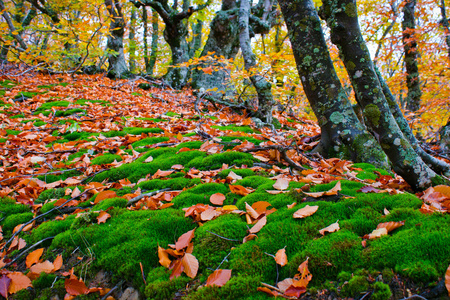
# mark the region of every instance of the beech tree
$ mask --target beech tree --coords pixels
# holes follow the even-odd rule
[[[419,155],[420,150],[413,148],[409,135],[410,128],[400,128],[392,112],[397,108],[396,103],[388,103],[389,89],[378,76],[359,27],[356,2],[351,0],[325,0],[320,10],[321,17],[325,19],[331,31],[331,40],[338,47],[340,57],[344,64],[356,95],[357,102],[363,112],[365,123],[359,122],[337,76],[332,63],[321,26],[319,16],[312,0],[279,1],[288,28],[294,56],[305,92],[317,118],[322,131],[320,150],[326,156],[348,156],[357,161],[364,161],[386,167],[389,160],[395,172],[404,178],[413,188],[418,189],[442,182],[445,180],[429,167]],[[450,175],[450,167],[442,162],[430,166],[446,175]],[[402,129],[408,133],[404,134]]]

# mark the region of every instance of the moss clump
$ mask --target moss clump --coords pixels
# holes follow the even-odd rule
[[[396,270],[399,273],[410,278],[416,282],[425,283],[429,283],[434,281],[438,279],[439,274],[433,264],[428,261],[416,261],[411,263],[407,265],[402,265],[397,267]]]
[[[2,222],[2,227],[4,232],[10,233],[17,225],[25,223],[29,221],[34,217],[33,213],[29,212],[24,212],[26,213],[21,213],[10,215]]]
[[[363,113],[366,119],[367,120],[372,124],[377,127],[379,125],[379,121],[381,114],[381,113],[378,107],[374,104],[370,104],[364,107]]]
[[[113,163],[115,161],[119,162],[122,161],[122,157],[120,155],[110,154],[104,154],[99,156],[98,156],[91,160],[91,164],[94,165],[100,165]]]
[[[59,110],[55,112],[55,117],[63,117],[68,116],[79,113],[86,113],[86,110],[78,108],[74,108],[74,109],[63,110]]]
[[[155,127],[149,128],[131,127],[127,127],[123,128],[123,130],[125,133],[133,135],[140,135],[143,133],[147,133],[145,134],[152,133],[160,133],[165,131],[160,128]]]
[[[362,236],[366,234],[371,232],[380,222],[381,218],[383,215],[379,212],[370,207],[364,207],[356,210],[350,219],[342,221],[339,227],[348,229],[356,233],[357,235]]]
[[[116,197],[115,198],[111,198],[103,200],[97,204],[92,208],[92,211],[97,211],[106,210],[111,207],[118,207],[123,208],[127,206],[128,200],[124,198]]]
[[[72,171],[63,172],[59,174],[55,174],[43,175],[38,176],[37,178],[47,183],[51,183],[60,180],[64,180],[70,177],[78,176],[82,174],[83,173],[77,170],[70,170]]]
[[[196,168],[200,170],[205,170],[216,169],[221,168],[223,164],[234,165],[238,166],[245,165],[249,167],[253,166],[253,163],[255,160],[251,154],[247,153],[238,152],[232,151],[221,153],[211,155],[205,158],[200,157],[193,160],[188,164],[187,163],[186,167],[191,168]]]
[[[369,284],[365,276],[357,275],[351,278],[348,282],[348,283],[344,284],[341,290],[341,294],[344,296],[349,297],[359,298],[361,293],[367,292],[369,288]]]
[[[155,179],[148,181],[141,182],[137,187],[138,187],[144,190],[158,190],[168,188],[170,188],[174,190],[181,190],[184,188],[189,188],[193,186],[201,183],[201,180],[197,178],[192,179],[181,177],[177,178],[176,178],[165,180],[159,179]]]
[[[188,141],[190,142],[185,142],[178,144],[175,148],[177,151],[181,149],[182,148],[196,149],[200,149],[201,145],[205,142],[201,141]]]
[[[220,178],[225,179],[229,174],[232,171],[236,174],[244,178],[249,176],[253,176],[254,175],[254,171],[250,169],[225,169],[227,170],[222,170],[218,175]]]
[[[236,183],[237,185],[241,185],[247,187],[251,187],[255,189],[257,189],[257,191],[262,191],[263,187],[265,189],[270,189],[274,188],[272,187],[275,182],[275,181],[265,177],[259,176],[249,176],[237,181]]]
[[[248,126],[239,126],[233,125],[221,126],[213,125],[212,128],[222,130],[222,131],[229,130],[237,132],[252,133],[259,133],[259,131],[255,130]]]
[[[148,284],[145,288],[145,296],[150,299],[160,300],[173,299],[175,293],[179,290],[183,289],[190,280],[190,279],[184,276],[180,276],[175,278],[171,280],[169,278],[171,272],[163,267],[159,267],[154,269],[148,274],[147,279]]]
[[[132,147],[135,148],[144,147],[150,145],[159,143],[169,141],[169,138],[167,137],[148,137],[150,138],[145,138],[139,141],[132,143]]]
[[[139,263],[143,263],[144,271],[159,266],[157,252],[158,244],[165,249],[169,243],[174,243],[182,234],[194,228],[194,224],[189,219],[184,217],[184,212],[170,209],[156,211],[128,211],[123,209],[115,213],[113,217],[103,224],[94,224],[78,227],[74,226],[69,230],[57,235],[54,239],[50,249],[59,248],[73,249],[79,246],[82,251],[87,251],[86,247],[90,248],[91,253],[95,253],[96,257],[94,264],[108,271],[113,271],[116,278],[135,278],[134,286],[142,286]]]
[[[350,196],[356,196],[356,191],[365,186],[363,183],[354,181],[342,180],[341,181],[341,190],[339,193]],[[327,191],[333,188],[338,183],[335,181],[325,184],[321,184],[313,186],[311,189],[312,192],[320,192]]]
[[[248,300],[253,299],[255,300],[260,299],[268,299],[268,296],[256,290],[260,285],[261,278],[258,276],[252,276],[238,275],[240,276],[233,277],[222,287],[213,286],[203,287],[199,289],[195,292],[188,295],[186,299],[193,300],[210,300],[219,299],[223,300],[246,299]]]
[[[209,199],[212,194],[219,193],[226,194],[230,191],[226,185],[215,183],[207,183],[205,184],[201,184],[191,189],[185,191],[181,193],[177,196],[172,199],[172,203],[174,203],[174,207],[178,208],[183,207],[188,207],[200,203],[207,204],[211,204]],[[230,204],[227,199],[223,204]]]
[[[32,282],[33,288],[36,289],[43,289],[51,287],[56,278],[56,275],[54,274],[47,274],[43,272],[42,272],[38,278]]]
[[[30,207],[25,205],[16,203],[15,200],[9,197],[0,197],[0,207],[1,217],[4,218],[14,214],[18,214],[21,213],[30,212]]]
[[[60,143],[68,141],[82,140],[86,140],[94,134],[89,132],[70,132],[72,133],[67,133],[62,135],[63,139],[62,141],[59,141]]]
[[[63,100],[61,101],[53,101],[44,103],[38,108],[34,114],[37,114],[45,110],[51,110],[52,107],[68,107],[71,103],[68,101]]]
[[[222,261],[230,252],[235,251],[231,249],[238,245],[246,235],[247,231],[247,224],[237,215],[230,214],[228,215],[223,215],[213,220],[206,223],[196,230],[194,243],[195,245],[193,255],[198,259],[202,270],[206,270],[206,268],[216,269]],[[210,233],[211,232],[232,240],[236,240],[239,242],[224,240]],[[226,263],[222,264],[221,268],[228,268]]]
[[[392,294],[389,285],[386,284],[382,282],[375,282],[375,284],[373,286],[374,290],[372,296],[369,298],[372,300],[387,300],[391,298]]]
[[[55,236],[70,229],[71,225],[75,219],[75,215],[72,215],[63,220],[53,220],[47,221],[41,224],[36,228],[31,231],[31,235],[28,237],[30,241],[34,243],[42,240],[48,237]]]
[[[39,204],[51,199],[59,199],[64,197],[66,188],[54,188],[56,189],[51,189],[45,190],[41,193],[35,201],[35,203]]]

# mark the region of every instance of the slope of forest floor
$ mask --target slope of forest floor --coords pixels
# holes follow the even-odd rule
[[[276,112],[277,128],[257,128],[251,118],[227,107],[213,107],[209,102],[200,102],[188,91],[176,91],[155,85],[139,86],[140,80],[111,81],[101,76],[33,75],[0,78],[0,223],[2,228],[0,294],[11,299],[220,299],[262,299],[277,296],[293,299],[400,299],[418,295],[428,298],[446,296],[445,275],[450,262],[450,217],[446,212],[450,204],[450,188],[443,185],[419,194],[412,193],[405,182],[390,171],[335,158],[325,159],[309,152],[317,143],[320,130],[315,122]]]

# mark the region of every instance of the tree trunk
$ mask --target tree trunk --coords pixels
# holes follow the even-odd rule
[[[363,112],[367,124],[375,134],[382,148],[389,158],[396,173],[403,177],[414,189],[426,188],[442,178],[429,168],[415,151],[408,140],[403,134],[393,116],[385,97],[368,50],[360,32],[357,13],[356,2],[351,0],[325,0],[323,10],[326,21],[331,30],[331,40],[338,47],[340,56],[343,61]]]
[[[198,50],[200,50],[202,41],[202,39],[203,21],[197,19],[195,24],[193,27],[193,37],[191,42],[189,46],[189,57],[192,58],[194,57]]]
[[[441,15],[441,23],[444,30],[444,34],[447,47],[449,62],[450,60],[450,29],[449,22],[446,15],[446,11],[445,0],[441,0],[439,7],[440,7]]]
[[[325,157],[334,157],[349,158],[356,162],[368,162],[382,168],[388,168],[387,157],[375,139],[359,121],[335,72],[324,37],[316,10],[312,1],[298,0],[294,1],[286,0],[279,0],[280,5],[288,30],[294,56],[305,93],[321,127],[321,141],[318,149]]]
[[[111,18],[110,28],[109,29],[110,31],[107,40],[107,49],[111,51],[108,56],[109,67],[108,72],[108,76],[112,78],[119,78],[126,77],[129,73],[124,54],[123,38],[125,29],[125,21],[122,12],[120,3],[116,0],[105,0],[105,4]]]
[[[205,57],[211,54],[215,57],[222,57],[226,59],[234,59],[239,50],[239,29],[237,20],[239,10],[236,6],[236,0],[223,0],[221,10],[216,15],[210,25],[210,32],[208,38],[201,54],[201,57]],[[209,93],[212,98],[219,99],[225,96],[231,96],[235,94],[235,90],[233,86],[230,82],[230,74],[225,68],[225,64],[216,59],[211,58],[207,64],[203,64],[198,67],[204,68],[213,66],[216,69],[211,72],[204,72],[201,70],[193,69],[193,76],[192,85],[194,89],[203,89]]]
[[[271,90],[271,83],[266,80],[263,76],[257,73],[254,73],[252,69],[257,66],[256,58],[251,48],[249,26],[250,4],[248,0],[241,0],[239,15],[239,27],[240,31],[239,36],[240,45],[244,61],[245,68],[250,75],[250,79],[258,94],[258,110],[256,116],[265,122],[271,124],[272,122],[272,111],[274,102]]]
[[[158,50],[159,27],[158,20],[158,13],[154,10],[153,9],[152,16],[152,38],[151,49],[150,58],[147,71],[148,74],[153,75],[154,71],[154,68],[156,63]]]
[[[129,32],[129,69],[132,74],[136,71],[136,44],[135,37],[136,33],[135,29],[136,25],[136,8],[133,6],[131,9],[130,27]]]
[[[403,16],[402,25],[403,35],[404,59],[407,74],[406,79],[408,92],[407,93],[406,103],[407,107],[410,111],[416,111],[420,109],[420,101],[422,93],[420,87],[419,72],[417,58],[417,44],[415,34],[415,10],[416,0],[406,0],[405,6],[403,8]]]
[[[147,41],[148,33],[148,18],[146,6],[142,6],[142,13],[143,33],[143,49],[145,68],[145,72],[151,76],[153,75],[149,73],[149,62],[148,43],[148,39]]]

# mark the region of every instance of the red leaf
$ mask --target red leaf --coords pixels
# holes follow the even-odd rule
[[[221,286],[225,285],[229,280],[231,278],[231,274],[232,270],[226,269],[217,269],[219,270],[215,270],[208,278],[207,281],[206,286],[211,286],[215,285],[220,287]]]
[[[0,293],[4,298],[8,298],[8,289],[11,282],[11,279],[5,275],[3,275],[0,279]]]
[[[89,292],[89,289],[88,289],[83,281],[76,279],[65,279],[65,288],[68,294],[75,296],[86,294]]]

